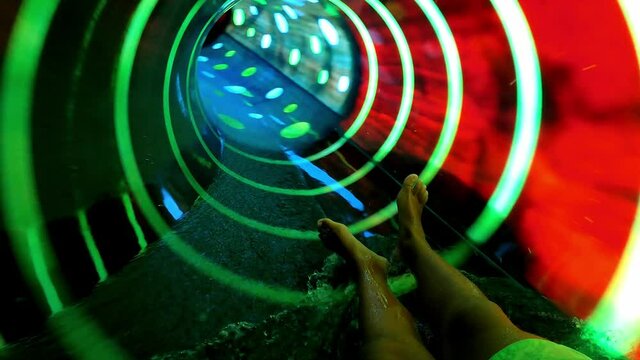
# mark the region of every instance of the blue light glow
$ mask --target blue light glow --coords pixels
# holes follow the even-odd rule
[[[339,183],[324,171],[304,158],[299,156],[290,150],[285,150],[285,153],[291,161],[313,178],[326,185],[329,186],[337,185]],[[352,207],[360,211],[364,211],[364,204],[352,193],[344,187],[339,187],[334,191],[339,195],[345,199]]]
[[[245,87],[232,85],[233,86],[225,86],[224,88],[227,92],[235,94],[244,94],[247,90]]]
[[[169,212],[174,219],[177,220],[182,217],[183,213],[176,202],[170,194],[165,188],[161,188],[161,191],[163,199],[163,203],[165,207]]]
[[[272,120],[278,124],[283,126],[286,125],[283,121],[276,117],[272,115],[269,115],[269,116]]]

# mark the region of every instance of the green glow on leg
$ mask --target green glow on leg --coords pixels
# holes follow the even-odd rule
[[[92,234],[90,226],[84,210],[78,210],[77,216],[79,221],[80,229],[82,235],[97,273],[99,276],[99,282],[105,281],[108,276],[108,274],[103,261],[100,253],[96,245],[95,240]]]
[[[529,172],[532,160],[536,150],[540,124],[542,103],[542,92],[540,68],[534,40],[524,14],[516,0],[500,1],[492,0],[492,4],[505,27],[507,37],[512,50],[516,73],[517,91],[517,103],[516,124],[510,153],[506,165],[495,190],[481,214],[467,231],[467,236],[476,243],[483,243],[492,236],[511,211],[521,192]]]
[[[236,52],[235,50],[230,50],[226,52],[224,56],[228,58],[235,56]]]
[[[247,29],[246,34],[247,37],[250,38],[254,37],[256,33],[256,29],[252,27],[251,27]]]
[[[135,234],[140,248],[140,252],[144,252],[144,251],[148,245],[146,238],[142,229],[135,215],[135,211],[130,197],[128,193],[124,193],[122,197],[122,201],[129,221]]]
[[[3,336],[0,333],[0,350],[1,350],[6,346],[6,342]]]
[[[57,288],[53,283],[50,271],[56,268],[55,264],[46,264],[46,259],[53,263],[54,259],[47,256],[46,252],[48,240],[45,233],[41,227],[44,223],[38,201],[33,164],[33,157],[31,139],[31,114],[34,83],[46,34],[60,0],[43,1],[25,0],[21,4],[12,32],[8,40],[6,53],[2,70],[2,90],[0,94],[0,173],[12,176],[1,176],[3,208],[2,212],[17,260],[31,285],[42,289],[45,300],[53,314],[59,312],[63,307]]]

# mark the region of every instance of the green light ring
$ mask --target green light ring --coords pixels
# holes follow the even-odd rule
[[[408,119],[412,105],[414,89],[414,77],[413,64],[409,47],[405,37],[399,25],[385,7],[376,0],[369,0],[369,5],[378,13],[389,28],[395,41],[398,46],[403,70],[403,92],[399,112],[391,132],[379,150],[373,156],[373,161],[368,161],[364,166],[345,178],[335,183],[314,189],[289,189],[265,185],[246,178],[236,173],[218,161],[206,145],[200,135],[196,125],[192,110],[189,91],[186,95],[190,117],[198,138],[211,160],[229,175],[250,186],[266,191],[281,194],[296,196],[313,196],[325,194],[344,188],[356,182],[370,172],[378,162],[382,161],[394,147],[400,137]],[[189,69],[196,55],[195,48],[193,48],[189,65]],[[190,81],[188,76],[186,82],[187,89]],[[204,28],[199,37],[204,34]],[[339,4],[339,0],[334,0]],[[179,38],[175,41],[179,42]]]
[[[48,265],[55,268],[55,259],[50,256],[48,235],[43,229],[44,220],[39,204],[33,166],[33,156],[31,144],[31,111],[35,77],[47,33],[59,4],[59,0],[42,1],[26,0],[21,4],[12,33],[9,39],[3,70],[2,90],[0,94],[0,124],[2,131],[0,135],[0,167],[7,176],[3,176],[1,180],[3,195],[4,218],[16,257],[23,271],[31,265],[52,314],[58,314],[64,307],[59,295],[60,290],[54,285]],[[107,338],[82,311],[71,309],[65,312],[64,318],[52,317],[53,324],[71,316],[87,319],[81,323],[85,331],[81,339],[73,332],[65,331],[61,333],[55,325],[53,331],[65,348],[84,358],[90,358],[98,346],[105,358],[130,358],[118,345]],[[86,339],[91,339],[88,347]],[[23,260],[28,256],[29,260]]]
[[[292,160],[280,160],[267,158],[251,154],[229,144],[225,144],[225,147],[247,158],[260,162],[276,165],[299,165],[307,161],[311,162],[322,158],[336,151],[344,145],[352,136],[356,134],[367,119],[377,94],[379,75],[379,66],[373,41],[366,27],[356,13],[349,7],[339,0],[328,0],[342,10],[352,21],[362,38],[367,56],[369,68],[369,80],[364,100],[360,110],[354,121],[347,131],[334,143],[320,152],[311,155],[302,159]],[[204,33],[201,33],[194,45],[192,52],[192,62],[201,39]],[[203,30],[207,28],[213,17],[207,24]],[[190,77],[187,77],[187,81],[190,82]],[[186,97],[190,98],[189,92]],[[190,105],[190,100],[186,102]],[[215,131],[212,133],[217,136]]]
[[[511,48],[514,61],[517,87],[517,102],[516,123],[511,148],[506,165],[495,189],[482,212],[466,232],[468,237],[477,244],[481,244],[487,241],[495,232],[509,214],[520,195],[529,172],[536,150],[540,127],[542,103],[542,91],[540,65],[534,40],[525,15],[517,1],[491,1],[504,27]]]
[[[154,229],[164,240],[174,252],[190,265],[215,279],[220,283],[229,287],[251,295],[257,298],[283,304],[313,305],[327,301],[334,301],[346,295],[339,292],[325,292],[305,293],[263,283],[245,278],[211,262],[197,252],[187,244],[165,223],[145,189],[143,180],[135,158],[129,125],[129,90],[135,55],[145,27],[158,0],[143,0],[133,16],[129,30],[125,36],[116,71],[115,88],[114,117],[118,150],[123,166],[125,177],[136,201]],[[200,0],[194,6],[186,18],[192,17],[207,0]],[[173,51],[178,50],[175,45]]]
[[[107,5],[108,1],[106,0],[100,0],[93,13],[88,26],[84,33],[81,44],[81,48],[78,55],[77,65],[72,75],[70,95],[71,100],[67,107],[67,126],[71,129],[71,121],[72,117],[75,112],[75,107],[80,77],[84,70],[86,59],[87,51],[94,34],[98,21]]]
[[[540,66],[532,34],[525,16],[518,3],[513,1],[497,2],[492,0],[492,4],[496,10],[507,35],[515,66],[517,89],[517,101],[516,124],[511,147],[506,166],[501,175],[497,186],[479,217],[475,221],[466,231],[467,237],[476,244],[483,244],[493,235],[508,216],[520,195],[529,171],[535,152],[541,119],[542,93]],[[441,255],[455,266],[462,264],[470,254],[467,244],[461,243],[445,251]]]
[[[448,99],[443,128],[435,148],[426,166],[418,176],[426,183],[424,184],[429,184],[441,168],[450,151],[456,137],[461,115],[463,100],[463,78],[462,67],[459,52],[452,32],[444,16],[433,0],[415,0],[418,5],[429,20],[433,27],[440,44],[444,56],[445,64],[448,80]]]
[[[459,52],[452,32],[443,14],[432,0],[417,0],[417,3],[432,25],[440,44],[444,57],[448,81],[448,91],[447,108],[444,120],[444,125],[436,146],[431,157],[419,176],[425,184],[429,184],[441,168],[454,142],[460,120],[463,100],[463,79],[461,62]],[[386,221],[398,213],[397,203],[393,202],[365,219],[351,225],[350,230],[355,233],[367,230]]]
[[[3,215],[16,256],[24,271],[31,266],[52,314],[62,310],[63,305],[59,295],[59,291],[53,283],[46,260],[54,261],[43,252],[49,242],[47,235],[42,228],[44,221],[39,204],[33,166],[33,157],[31,139],[31,112],[35,79],[47,32],[60,0],[42,1],[24,0],[18,12],[14,28],[8,42],[7,53],[3,68],[2,92],[0,96],[0,108],[2,119],[0,140],[2,175],[1,179],[3,194]]]

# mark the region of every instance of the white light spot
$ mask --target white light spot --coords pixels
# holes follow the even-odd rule
[[[298,19],[298,15],[295,10],[288,5],[283,5],[282,8],[285,13],[292,19]]]
[[[279,87],[277,87],[267,92],[268,93],[264,96],[268,99],[275,99],[279,97],[283,94],[283,89]]]
[[[274,13],[274,19],[277,27],[280,32],[284,34],[288,33],[289,29],[288,21],[286,19],[281,13]]]
[[[213,45],[212,48],[212,49],[216,50],[214,49],[219,49],[223,47],[223,44],[221,43],[217,43]]]
[[[238,26],[242,26],[245,22],[245,13],[243,9],[235,9],[233,12],[233,21],[234,25]]]
[[[259,13],[257,7],[253,5],[251,5],[249,9],[249,10],[252,15],[257,16]]]
[[[255,119],[262,119],[263,117],[263,115],[262,114],[254,113],[249,113],[248,116]]]
[[[299,64],[301,58],[301,54],[299,49],[295,48],[290,51],[290,52],[288,61],[291,66],[295,66]]]
[[[266,49],[270,47],[272,42],[272,39],[270,34],[264,34],[261,39],[261,41],[260,45],[262,49]]]
[[[232,85],[233,86],[225,86],[224,88],[227,92],[235,94],[242,94],[246,92],[247,91],[245,87]]]
[[[313,54],[317,54],[316,55],[321,53],[321,43],[319,38],[315,35],[311,35],[309,39],[310,43],[310,47]]]
[[[337,90],[340,92],[345,92],[348,90],[350,83],[350,78],[347,76],[341,76],[338,81],[337,86]]]
[[[209,61],[209,58],[205,56],[198,56],[197,59],[198,62],[205,62]]]
[[[320,29],[327,41],[330,45],[335,46],[339,43],[339,36],[337,31],[335,27],[327,20],[323,18],[319,18],[318,23]]]

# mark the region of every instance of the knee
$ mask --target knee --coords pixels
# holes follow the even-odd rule
[[[443,328],[445,336],[470,336],[501,326],[513,326],[513,325],[498,305],[492,301],[482,298],[478,298],[459,302],[452,307]]]

